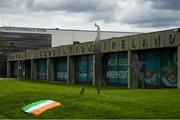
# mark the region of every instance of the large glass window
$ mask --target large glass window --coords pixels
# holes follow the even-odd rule
[[[124,53],[113,53],[104,55],[103,62],[103,69],[104,77],[106,81],[106,82],[108,85],[121,86],[127,86],[128,82],[128,59],[127,52],[122,52]]]
[[[65,57],[61,57],[63,58],[56,58],[54,61],[54,79],[55,81],[66,82],[67,80],[67,58]]]
[[[79,56],[75,58],[75,77],[76,83],[87,83],[91,84],[93,80],[93,58],[90,54],[89,56]]]
[[[18,62],[16,61],[17,62],[14,61],[12,63],[11,61],[11,66],[10,70],[11,68],[10,76],[13,78],[18,78]]]
[[[47,59],[38,59],[37,62],[37,79],[40,80],[47,80]]]

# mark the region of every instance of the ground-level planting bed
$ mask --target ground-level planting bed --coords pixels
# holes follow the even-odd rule
[[[111,88],[107,87],[102,90],[100,97],[96,93],[96,89],[93,87],[87,87],[85,90],[85,96],[79,96],[80,85],[67,85],[43,82],[44,81],[20,80],[0,80],[0,114],[0,118],[23,118],[27,119],[34,118],[180,118],[180,90],[174,89],[129,89]],[[62,106],[53,109],[43,113],[39,117],[35,117],[20,110],[24,105],[44,99],[51,99],[62,103]]]

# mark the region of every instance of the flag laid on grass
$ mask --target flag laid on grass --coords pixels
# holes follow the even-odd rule
[[[61,105],[61,103],[51,100],[40,100],[42,101],[38,101],[30,104],[23,107],[22,110],[25,112],[30,113],[36,116],[40,115],[41,113],[48,110]]]

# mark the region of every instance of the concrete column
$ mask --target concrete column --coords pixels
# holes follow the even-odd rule
[[[70,84],[70,73],[69,75],[70,67],[70,63],[69,65],[70,61],[69,63],[70,59],[70,58],[71,57],[67,56],[67,84]]]
[[[37,61],[35,59],[31,59],[31,79],[37,79]]]
[[[51,82],[54,81],[54,62],[53,58],[47,58],[47,81]]]
[[[22,62],[20,61],[18,61],[18,78],[22,78]]]
[[[22,61],[22,65],[20,66],[22,66],[21,71],[22,69],[22,73],[21,76],[22,74],[21,78],[24,79],[26,78],[25,75],[26,64],[25,61]]]
[[[180,47],[177,47],[177,72],[178,76],[177,81],[177,88],[180,89]]]
[[[131,88],[131,51],[128,51],[128,88]]]
[[[70,84],[75,84],[75,62],[73,57],[68,56],[67,62],[68,66],[67,64],[68,68],[68,72],[67,70],[68,74],[68,81],[67,79],[69,85]]]
[[[10,73],[11,75],[11,66],[10,61],[7,61],[7,76],[6,74],[7,78],[10,78],[11,77]]]
[[[138,82],[140,75],[139,76],[140,73],[138,69],[139,68],[135,68],[139,66],[137,62],[138,62],[138,58],[137,54],[133,53],[132,51],[128,51],[128,88],[138,88]]]
[[[93,54],[93,86],[95,86],[95,56]]]

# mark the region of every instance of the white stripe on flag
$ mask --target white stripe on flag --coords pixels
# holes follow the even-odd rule
[[[44,102],[39,104],[40,105],[36,105],[27,110],[26,111],[26,112],[31,113],[33,110],[38,109],[46,105],[48,105],[54,102],[55,101],[49,100],[48,100]]]

